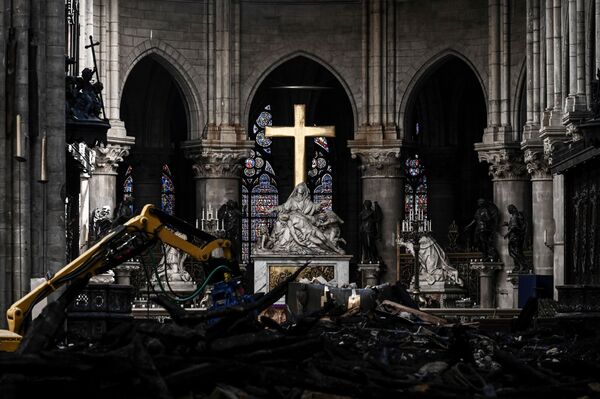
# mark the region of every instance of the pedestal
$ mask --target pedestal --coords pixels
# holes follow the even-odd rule
[[[475,261],[470,263],[470,268],[479,272],[480,286],[480,308],[489,308],[496,307],[494,303],[495,294],[494,279],[496,271],[502,270],[503,266],[503,262],[493,262]]]
[[[420,281],[420,292],[423,297],[432,299],[440,303],[440,308],[452,308],[456,307],[456,300],[463,298],[466,292],[463,288],[454,284],[450,284],[440,281],[433,284],[429,284],[424,281]]]
[[[309,255],[275,254],[261,254],[254,257],[254,292],[268,292],[297,270],[301,266],[309,261],[309,266],[300,274],[299,278],[306,278],[310,280],[315,277],[321,276],[326,280],[335,282],[338,286],[349,283],[349,261],[353,255]],[[283,303],[282,298],[276,303]]]
[[[513,300],[512,307],[513,308],[515,309],[519,307],[519,277],[522,275],[519,273],[515,273],[509,272],[508,271],[506,280],[512,287],[512,296]]]
[[[131,285],[131,273],[135,270],[137,270],[140,266],[138,262],[126,262],[114,268],[113,271],[115,272],[116,284],[123,285]]]
[[[381,265],[378,263],[370,263],[372,264],[366,263],[368,264],[358,264],[358,270],[361,274],[361,285],[363,288],[367,286],[375,286],[379,284],[379,276],[381,269],[380,270]]]

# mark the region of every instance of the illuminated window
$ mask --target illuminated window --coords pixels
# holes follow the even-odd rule
[[[412,209],[415,214],[422,210],[425,217],[427,214],[428,203],[427,190],[427,178],[425,173],[425,169],[417,153],[415,156],[407,159],[405,163],[405,174],[406,178],[405,189],[405,214],[408,215]]]
[[[174,215],[175,205],[175,190],[172,178],[171,172],[167,164],[162,166],[161,189],[161,209],[167,213]]]
[[[330,150],[329,143],[325,137],[317,137],[314,139],[315,147],[315,153],[312,159],[310,167],[308,171],[308,184],[313,194],[313,202],[317,203],[324,202],[328,205],[323,209],[332,210],[333,186],[332,167],[329,160]]]
[[[276,218],[276,214],[272,210],[279,202],[276,175],[271,163],[271,140],[265,136],[265,127],[272,125],[271,106],[267,105],[258,116],[252,127],[250,135],[256,144],[254,149],[244,163],[242,185],[242,263],[249,263],[252,250],[252,246],[260,235],[271,230]]]
[[[129,207],[132,215],[134,211],[133,200],[133,177],[132,173],[133,171],[131,166],[128,166],[127,170],[125,174],[125,179],[123,185],[123,203],[130,203]]]

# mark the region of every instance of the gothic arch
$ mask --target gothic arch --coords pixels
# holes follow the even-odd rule
[[[188,140],[198,139],[201,138],[205,119],[198,89],[195,82],[202,81],[195,68],[180,52],[162,40],[154,39],[148,39],[137,46],[130,52],[125,63],[127,67],[120,83],[119,98],[120,103],[125,85],[130,74],[139,61],[146,57],[151,57],[162,65],[173,77],[178,84],[184,96],[187,107],[187,114],[189,130],[189,135]]]
[[[403,92],[398,115],[398,124],[402,137],[406,134],[404,130],[405,115],[406,111],[409,107],[410,102],[414,98],[413,94],[416,88],[418,90],[419,83],[427,76],[431,73],[446,60],[451,57],[457,58],[465,63],[469,67],[480,84],[487,108],[487,95],[486,86],[476,66],[465,56],[456,50],[447,48],[437,53],[433,56],[424,61],[425,57],[422,57],[416,65],[421,65],[418,69],[415,67],[410,67],[414,72],[412,78],[406,86]]]
[[[358,114],[355,100],[349,85],[333,67],[325,61],[317,56],[301,50],[289,54],[280,58],[263,71],[263,73],[255,79],[255,82],[249,93],[245,103],[242,121],[248,121],[252,101],[258,89],[264,80],[271,72],[284,63],[297,57],[304,57],[316,62],[332,73],[342,86],[349,100],[353,114],[353,122],[355,127],[358,126]]]
[[[512,118],[511,124],[512,123],[514,135],[513,140],[520,142],[522,139],[523,124],[520,123],[521,118],[527,121],[527,96],[526,92],[527,88],[526,63],[526,60],[523,60],[514,86],[516,89],[513,97],[511,114]],[[521,115],[523,107],[524,105],[524,115]],[[522,97],[523,91],[525,95]]]

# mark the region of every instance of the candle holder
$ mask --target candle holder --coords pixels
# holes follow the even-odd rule
[[[201,220],[196,219],[196,227],[208,233],[220,238],[224,237],[225,233],[224,224],[224,219],[219,219],[216,212],[209,203],[209,205],[207,209],[202,208],[201,213]]]
[[[408,242],[412,243],[414,252],[414,259],[413,282],[411,290],[415,301],[418,305],[421,292],[420,291],[420,285],[419,281],[420,269],[419,253],[420,249],[420,239],[424,236],[430,235],[431,231],[431,221],[424,214],[423,209],[416,212],[411,210],[407,218],[403,220],[401,226],[394,240],[398,247],[404,242]]]

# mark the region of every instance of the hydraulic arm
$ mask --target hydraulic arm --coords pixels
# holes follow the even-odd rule
[[[0,351],[13,351],[17,349],[21,341],[24,321],[30,313],[35,304],[65,284],[76,280],[83,279],[89,280],[92,276],[102,273],[138,255],[158,241],[183,251],[198,261],[207,261],[215,249],[222,248],[224,258],[228,261],[232,261],[231,242],[225,239],[220,239],[200,230],[194,228],[185,222],[166,213],[151,205],[146,205],[140,214],[111,230],[107,235],[77,258],[56,273],[49,279],[13,304],[7,311],[8,330],[0,330]],[[176,235],[175,231],[184,232],[188,237],[195,236],[205,244],[198,246]]]

